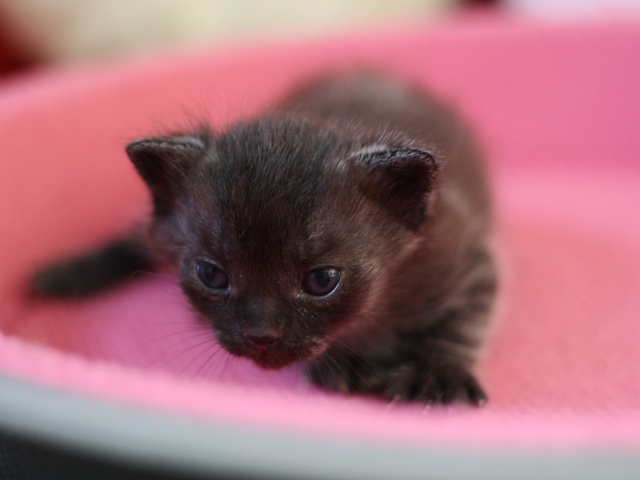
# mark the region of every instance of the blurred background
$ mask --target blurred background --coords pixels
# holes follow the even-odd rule
[[[409,22],[426,22],[489,11],[493,14],[549,21],[581,21],[611,17],[640,17],[640,0],[325,0],[321,1],[273,0],[266,2],[258,0],[0,0],[0,76],[43,64],[75,62],[169,49],[201,48],[212,45],[267,40],[306,38],[328,34],[340,34],[391,26]]]

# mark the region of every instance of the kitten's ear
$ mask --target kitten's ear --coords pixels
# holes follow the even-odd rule
[[[171,207],[174,198],[178,194],[190,170],[205,153],[205,145],[200,138],[192,136],[177,136],[162,138],[147,138],[132,142],[126,148],[126,152],[140,175],[150,188],[152,195],[156,214],[166,213]]]
[[[367,170],[362,187],[365,194],[388,209],[410,229],[415,230],[426,219],[427,213],[428,196],[435,184],[441,165],[432,153],[424,149],[405,147],[397,148],[382,146],[371,146],[358,151],[354,155],[360,158]]]

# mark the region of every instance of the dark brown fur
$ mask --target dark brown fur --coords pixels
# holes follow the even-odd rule
[[[127,153],[152,192],[155,213],[147,242],[132,242],[132,249],[147,245],[146,255],[174,266],[189,301],[212,326],[220,343],[232,354],[249,357],[264,368],[277,368],[306,360],[311,380],[336,391],[373,394],[389,398],[433,403],[466,402],[480,405],[486,398],[471,370],[494,295],[496,276],[486,243],[490,222],[489,201],[482,169],[466,132],[448,111],[415,89],[371,74],[323,79],[300,89],[263,117],[237,124],[221,135],[204,129],[163,138],[144,139],[128,146]],[[340,283],[334,292],[324,298],[307,294],[302,287],[306,273],[324,265],[341,269]],[[230,288],[212,292],[196,274],[198,262],[213,261],[230,275]],[[65,295],[51,270],[38,274],[33,289],[44,294]],[[85,272],[98,266],[93,255],[65,264]],[[251,339],[269,339],[260,348]]]

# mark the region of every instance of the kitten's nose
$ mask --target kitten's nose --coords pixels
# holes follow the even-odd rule
[[[277,335],[272,334],[254,335],[248,334],[244,335],[246,339],[251,345],[258,350],[265,350],[279,338]]]

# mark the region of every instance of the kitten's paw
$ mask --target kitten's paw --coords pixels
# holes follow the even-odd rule
[[[307,376],[314,384],[343,394],[356,393],[382,395],[389,382],[389,376],[392,370],[388,368],[363,359],[348,355],[324,355],[314,360],[307,365]]]
[[[487,397],[475,377],[463,365],[433,361],[427,363],[407,361],[396,365],[391,365],[346,355],[333,354],[319,357],[308,364],[307,373],[311,381],[317,385],[343,394],[354,393],[379,396],[393,401],[416,402],[428,404],[440,404],[463,403],[479,406],[487,402]]]
[[[480,406],[486,403],[487,397],[485,393],[474,376],[464,366],[454,365],[449,365],[432,368],[410,363],[398,367],[391,376],[386,393],[391,400],[422,402],[428,404],[440,404],[463,403]]]

